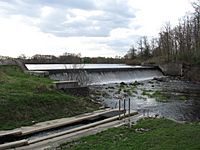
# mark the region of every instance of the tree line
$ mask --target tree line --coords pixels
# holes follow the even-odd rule
[[[44,55],[38,54],[31,56],[33,57],[28,57],[23,54],[18,57],[17,59],[19,59],[25,63],[30,64],[59,64],[57,63],[66,64],[94,64],[109,63],[107,64],[114,63],[123,63],[125,62],[123,58],[119,57],[112,58],[110,57],[81,57],[81,54],[79,54],[67,53],[67,52],[62,55],[58,56],[50,55]]]
[[[141,37],[136,43],[136,46],[132,45],[125,57],[126,59],[130,60],[130,62],[134,63],[134,60],[144,61],[152,63],[173,62],[185,63],[196,64],[200,64],[200,0],[197,1],[193,3],[192,2],[193,9],[194,7],[194,12],[183,17],[176,26],[172,28],[170,24],[171,23],[166,23],[163,28],[159,33],[157,38],[151,38],[150,40],[145,36]]]

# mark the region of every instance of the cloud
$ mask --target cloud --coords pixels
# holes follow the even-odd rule
[[[43,1],[39,0],[36,0],[36,3],[38,3],[44,6],[45,5],[51,6],[54,7],[63,9],[64,8],[74,8],[86,10],[91,10],[96,9],[95,6],[95,4],[93,0],[41,0]],[[35,0],[31,0],[33,1]]]
[[[57,36],[67,37],[74,36],[95,37],[99,36],[100,37],[108,36],[112,30],[116,28],[121,27],[127,28],[129,24],[134,17],[134,10],[128,7],[127,3],[123,0],[119,1],[103,0],[99,2],[95,1],[85,1],[83,2],[89,2],[91,3],[86,3],[80,7],[77,2],[73,3],[71,0],[65,7],[59,7],[59,9],[51,4],[54,9],[48,17],[43,17],[38,25],[43,32],[47,33],[51,33]],[[87,10],[84,8],[88,8]]]
[[[32,6],[32,3],[27,3],[27,1],[19,0],[6,0],[8,1],[1,0],[0,3],[0,7],[2,11],[1,14],[2,14],[6,16],[14,15],[18,15],[30,17],[37,17],[41,14],[39,13],[41,12],[37,11],[38,10],[40,6],[38,4],[34,5],[34,3]]]
[[[103,0],[99,1],[95,0],[56,0],[58,1],[50,0],[41,0],[43,1],[35,0],[31,0],[27,1],[23,0],[9,0],[0,3],[5,6],[3,8],[6,15],[20,15],[26,18],[32,18],[32,21],[42,32],[54,34],[56,36],[66,37],[75,36],[95,37],[98,36],[102,37],[103,36],[108,36],[111,31],[116,28],[120,27],[127,28],[132,19],[135,17],[133,8],[128,6],[127,0],[115,0],[117,1],[109,0]]]
[[[112,56],[119,55],[123,56],[130,47],[133,44],[137,41],[138,37],[143,35],[152,36],[157,35],[162,25],[165,21],[170,21],[175,22],[179,17],[183,16],[188,9],[188,0],[137,0],[0,0],[0,55],[4,55],[17,56],[23,53],[29,56],[37,53],[59,55],[65,52],[74,53],[82,53],[83,56]]]

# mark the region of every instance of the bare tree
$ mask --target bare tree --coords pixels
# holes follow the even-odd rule
[[[144,36],[143,38],[142,36],[144,48],[143,57],[145,58],[149,58],[151,56],[150,51],[150,45],[146,36]]]
[[[166,62],[181,62],[196,63],[200,64],[200,0],[195,1],[197,2],[192,3],[192,4],[194,8],[194,12],[186,15],[186,16],[179,20],[179,24],[176,26],[172,28],[170,24],[171,23],[166,23],[163,27],[163,28],[160,32],[157,39],[152,39],[150,43],[146,36],[140,38],[136,43],[137,43],[137,51],[139,51],[139,53],[137,57],[143,60],[144,58],[147,59],[151,57],[151,53],[154,57],[158,58],[162,58],[159,60]]]
[[[67,65],[64,65],[66,70],[68,71],[62,75],[66,76],[65,77],[65,79],[70,80],[77,81],[80,85],[85,86],[83,85],[87,85],[91,83],[91,80],[89,75],[85,69],[84,70],[84,65],[86,64],[71,64],[70,63],[71,67],[67,67]]]

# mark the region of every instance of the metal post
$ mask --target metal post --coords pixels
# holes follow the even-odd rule
[[[126,102],[124,98],[124,118],[125,120],[126,110]]]
[[[128,101],[128,108],[129,106],[128,110],[129,120],[129,127],[131,127],[130,114],[130,97]]]
[[[119,98],[119,121],[120,119],[121,107],[121,100]]]
[[[130,99],[129,97],[128,105],[129,109],[128,107],[128,113],[130,118]]]

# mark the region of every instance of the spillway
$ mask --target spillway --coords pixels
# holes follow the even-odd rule
[[[30,70],[35,71],[44,71],[49,73],[49,77],[54,80],[64,81],[65,80],[73,80],[77,81],[83,85],[100,84],[118,83],[121,82],[130,82],[144,80],[151,79],[155,77],[159,77],[163,75],[161,71],[160,71],[158,67],[150,66],[134,66],[111,64],[90,64],[86,65],[83,67],[77,67],[75,68],[67,67],[64,69],[62,68],[66,65],[50,65],[52,64],[46,65],[40,65],[36,64],[38,65],[27,65]]]
[[[157,69],[134,69],[125,71],[118,69],[120,70],[112,71],[97,71],[93,72],[85,70],[72,72],[63,73],[53,74],[50,75],[50,78],[54,80],[77,80],[81,83],[86,84],[106,84],[110,83],[129,82],[138,81],[142,80],[153,79],[151,78],[162,76],[162,72]]]

